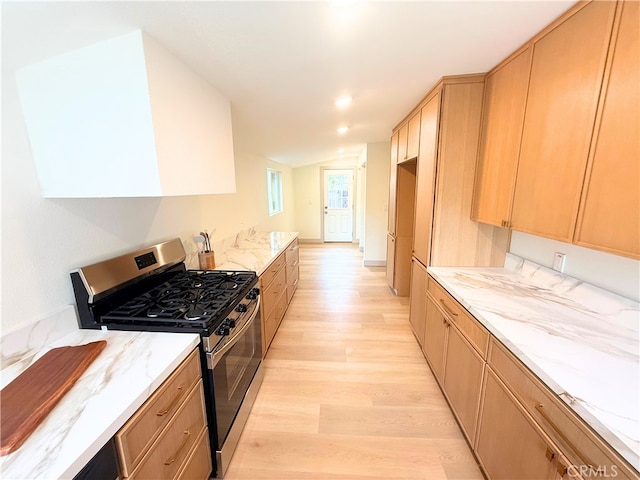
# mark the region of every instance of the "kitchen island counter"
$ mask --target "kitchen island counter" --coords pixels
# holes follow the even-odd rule
[[[214,244],[216,264],[216,270],[255,271],[259,277],[280,253],[284,251],[298,236],[298,232],[263,232],[250,229],[240,233],[236,236],[218,243]]]
[[[640,380],[639,327],[640,309],[638,303],[509,254],[504,268],[463,267],[429,267],[428,272],[462,305],[566,404],[636,469],[640,469]]]
[[[38,427],[18,450],[0,458],[0,477],[4,479],[38,479],[73,478],[114,435],[199,343],[200,339],[198,334],[85,330],[78,329],[73,308],[68,307],[55,318],[36,323],[20,331],[3,337],[1,383],[2,389],[51,348],[83,344],[101,340],[107,340],[106,347]]]

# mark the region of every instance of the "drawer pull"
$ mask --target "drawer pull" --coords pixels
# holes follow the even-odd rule
[[[547,447],[546,452],[546,457],[549,462],[553,461],[554,457],[555,459],[555,454],[551,448]]]
[[[449,315],[453,317],[457,317],[458,315],[458,314],[451,311],[446,304],[444,300],[441,297],[440,302],[445,310]]]
[[[582,465],[587,465],[591,469],[596,470],[593,463],[588,461],[585,462],[580,453],[580,452],[572,443],[561,431],[558,427],[545,412],[544,407],[542,403],[536,403],[535,408],[542,418],[551,428],[555,433],[575,455],[579,457]]]
[[[190,430],[186,430],[183,432],[184,438],[182,443],[174,454],[168,459],[164,461],[164,465],[168,466],[175,462],[183,449],[185,448],[191,435],[191,434]]]
[[[167,407],[158,412],[157,413],[156,415],[161,417],[165,415],[170,412],[179,401],[184,394],[185,393],[184,389],[181,385],[177,390],[177,394],[175,396],[167,406]]]

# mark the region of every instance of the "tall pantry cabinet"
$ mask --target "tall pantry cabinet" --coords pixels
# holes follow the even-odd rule
[[[410,320],[416,337],[421,345],[429,334],[426,330],[426,266],[502,266],[508,243],[508,230],[476,222],[470,218],[484,84],[484,75],[445,76],[394,131],[392,138],[391,175],[389,214],[390,222],[387,263],[387,269],[394,272],[388,283],[401,296],[410,295]],[[409,233],[411,242],[407,251],[406,240]],[[407,146],[398,145],[407,138]],[[397,143],[397,152],[392,152]],[[410,145],[408,139],[414,139]]]

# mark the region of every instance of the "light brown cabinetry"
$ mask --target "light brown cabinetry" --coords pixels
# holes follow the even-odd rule
[[[621,6],[622,10],[620,19],[614,30],[613,47],[601,99],[601,111],[593,138],[590,161],[587,172],[575,240],[577,244],[635,258],[640,258],[640,142],[638,138],[640,131],[640,37],[639,29],[640,5],[637,1],[626,1]]]
[[[455,301],[432,277],[428,276],[426,325],[424,351],[450,405],[471,445],[474,443],[482,383],[489,336],[488,332]]]
[[[397,128],[392,139],[397,135],[401,143],[403,128],[420,120],[418,157],[397,164],[395,173],[396,179],[391,196],[395,195],[393,215],[395,230],[389,230],[394,236],[394,240],[388,240],[387,271],[389,283],[399,295],[409,295],[411,253],[424,265],[445,266],[492,266],[503,265],[508,242],[508,231],[478,222],[470,219],[484,80],[484,75],[444,77],[411,114],[408,121]],[[406,254],[405,236],[409,238],[409,250]]]
[[[407,140],[407,148],[405,161],[417,158],[419,151],[420,134],[421,124],[420,112],[417,112],[409,119],[407,129],[408,127]],[[404,161],[401,158],[400,161]]]
[[[617,454],[586,426],[569,408],[498,341],[492,337],[490,344],[488,363],[492,370],[497,375],[516,404],[546,437],[554,452],[557,452],[570,461],[570,465],[600,468],[600,478],[607,472],[611,476],[615,471],[615,478],[624,479],[639,479],[638,475],[634,473],[622,458]],[[567,474],[564,478],[571,478],[575,471],[565,472],[561,461],[557,466],[562,474]],[[488,422],[489,435],[495,435],[495,426]],[[493,402],[492,398],[484,398],[485,405]],[[592,471],[590,476],[598,476]]]
[[[388,231],[395,236],[396,230],[396,211],[397,171],[398,149],[398,137],[399,133],[395,132],[391,138],[390,172],[389,181],[390,182],[389,189],[388,214]]]
[[[553,479],[556,466],[555,458],[556,453],[551,447],[544,434],[523,410],[491,369],[487,369],[476,449],[477,456],[489,479],[494,480],[538,480]]]
[[[572,240],[587,160],[611,34],[616,3],[595,1],[585,5],[543,36],[533,42],[533,55],[511,219],[513,229],[568,242]]]
[[[408,123],[405,123],[399,128],[398,133],[398,147],[397,162],[401,163],[407,160],[407,150],[408,128]]]
[[[387,247],[387,279],[390,286],[398,296],[408,296],[410,287],[410,266],[413,237],[413,226],[416,180],[416,159],[411,161],[397,165],[396,175],[397,193],[395,201],[396,208],[395,219],[395,234],[389,234],[393,238],[388,238]]]
[[[503,265],[508,242],[508,232],[502,229],[473,221],[470,217],[473,197],[473,188],[480,124],[484,76],[472,76],[454,77],[444,80],[442,85],[437,158],[436,188],[431,241],[430,266],[490,266]],[[416,224],[425,220],[421,218],[416,218]]]
[[[527,93],[531,55],[531,47],[527,47],[508,59],[487,75],[485,82],[482,125],[474,192],[472,218],[482,223],[505,227],[509,224],[511,206],[515,181]]]
[[[299,281],[299,247],[297,237],[267,267],[259,277],[262,304],[261,308],[262,340],[263,355],[265,355],[273,339],[291,301]]]
[[[197,348],[189,356],[120,430],[115,437],[122,477],[145,479],[171,479],[183,477],[185,472],[195,472],[189,478],[207,479],[212,469],[199,357]]]
[[[298,239],[296,238],[287,249],[285,252],[286,270],[287,294],[287,304],[289,304],[297,287],[299,279],[299,250]]]
[[[419,151],[417,162],[416,181],[416,195],[413,244],[413,255],[424,265],[429,265],[434,201],[435,197],[435,180],[440,101],[440,92],[437,92],[420,111],[420,128]]]
[[[421,346],[423,345],[425,331],[426,311],[426,299],[425,295],[426,289],[426,280],[427,276],[426,269],[418,260],[412,258],[411,266],[410,306],[409,319],[415,336]]]

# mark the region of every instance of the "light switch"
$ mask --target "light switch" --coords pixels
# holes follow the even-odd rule
[[[555,270],[560,272],[564,272],[566,258],[566,254],[559,252],[555,252],[553,262],[552,268]]]

